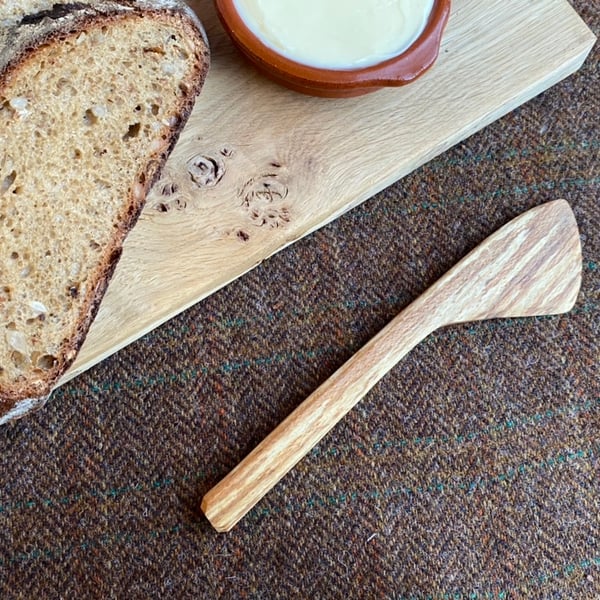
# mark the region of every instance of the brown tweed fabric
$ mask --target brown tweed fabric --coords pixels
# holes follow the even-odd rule
[[[600,103],[599,50],[596,46],[581,71],[318,232],[272,258],[257,269],[60,389],[42,412],[0,429],[2,484],[0,491],[0,594],[1,598],[368,598],[417,599],[600,598]],[[198,511],[200,498],[301,401],[399,311],[483,238],[523,210],[559,196],[570,200],[581,228],[584,258],[583,290],[573,312],[565,316],[468,324],[439,330],[408,355],[320,445],[230,534],[216,534]],[[574,6],[597,35],[600,31],[600,7],[597,0],[575,0]]]

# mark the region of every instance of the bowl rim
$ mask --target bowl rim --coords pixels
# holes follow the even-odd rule
[[[217,13],[223,25],[237,46],[252,60],[259,66],[279,77],[300,84],[324,87],[399,86],[414,80],[432,66],[438,56],[443,32],[450,14],[451,0],[435,0],[425,28],[417,39],[405,50],[399,54],[376,64],[352,69],[336,69],[315,67],[298,62],[282,55],[262,41],[257,35],[252,32],[236,8],[234,0],[215,0]]]

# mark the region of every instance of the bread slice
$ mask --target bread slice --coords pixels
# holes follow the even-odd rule
[[[120,254],[125,237],[137,220],[149,188],[157,178],[186,121],[204,81],[209,64],[209,52],[205,34],[196,16],[185,4],[170,0],[126,0],[53,4],[39,0],[0,2],[0,109],[0,423],[19,416],[42,403],[75,358],[96,313]],[[27,3],[42,10],[34,14],[20,14]]]

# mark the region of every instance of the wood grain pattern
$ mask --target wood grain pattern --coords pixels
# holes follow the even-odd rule
[[[213,64],[202,94],[162,177],[151,194],[143,215],[127,240],[121,262],[77,360],[62,381],[76,375],[244,273],[275,252],[330,221],[577,69],[593,45],[594,37],[566,0],[492,0],[484,3],[473,0],[455,0],[438,62],[423,78],[405,88],[384,90],[362,98],[335,100],[305,97],[268,82],[240,58],[218,23],[210,0],[196,0],[192,5],[206,26],[213,53]]]
[[[329,378],[227,476],[206,494],[202,502],[202,510],[217,531],[228,531],[343,418],[388,371],[416,345],[437,328],[454,323],[495,318],[556,314],[570,310],[575,303],[581,282],[582,255],[577,224],[567,201],[559,200],[536,207],[513,220],[477,247],[394,319],[375,337]]]

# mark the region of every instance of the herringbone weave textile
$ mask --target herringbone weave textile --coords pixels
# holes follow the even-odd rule
[[[580,71],[327,226],[276,255],[251,272],[58,390],[42,411],[0,429],[0,598],[56,598],[451,599],[472,600],[517,598],[600,599],[600,83],[597,45]],[[561,196],[571,203],[580,227],[584,258],[582,291],[572,313],[554,317],[490,321],[440,329],[417,347],[229,534],[216,534],[198,510],[201,497],[312,391],[406,305],[486,236],[526,209]],[[600,7],[597,0],[577,0],[572,3],[597,36],[600,32]]]

